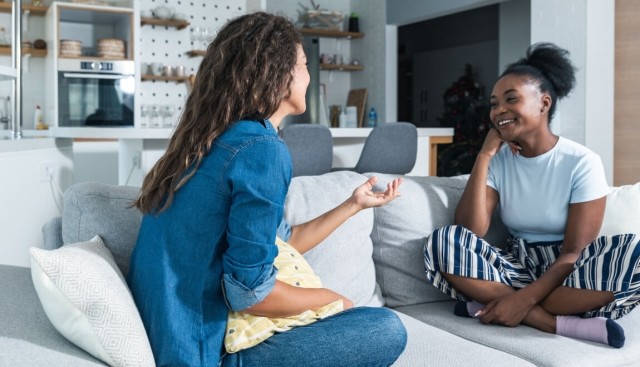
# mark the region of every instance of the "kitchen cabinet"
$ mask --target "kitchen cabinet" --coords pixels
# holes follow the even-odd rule
[[[134,8],[61,2],[53,2],[45,16],[46,41],[50,49],[45,59],[45,84],[46,96],[44,114],[50,127],[96,125],[117,125],[128,126],[133,124],[135,105],[135,35]]]
[[[57,57],[72,58],[76,57],[61,55],[60,41],[65,40],[81,41],[82,54],[76,58],[86,58],[106,59],[100,56],[99,42],[103,39],[116,39],[124,41],[125,49],[124,56],[117,59],[134,60],[134,18],[133,9],[110,6],[104,6],[70,3],[55,2],[47,13],[48,23],[48,33],[54,35],[47,42],[53,45],[52,49]]]

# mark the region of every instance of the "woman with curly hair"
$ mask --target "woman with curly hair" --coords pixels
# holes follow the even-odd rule
[[[292,227],[283,222],[284,203],[291,178],[291,161],[287,147],[276,132],[284,116],[303,113],[309,77],[299,32],[289,19],[259,12],[236,18],[227,23],[208,47],[182,115],[165,153],[146,176],[136,205],[144,214],[136,245],[132,254],[128,282],[147,332],[157,365],[162,366],[331,366],[339,365],[384,366],[392,364],[405,347],[406,333],[398,317],[385,308],[353,307],[349,299],[326,288],[300,288],[278,280],[274,260],[278,254],[276,234],[301,253],[315,246],[348,218],[362,209],[387,203],[398,195],[399,179],[389,183],[385,192],[372,192],[373,178],[359,187],[345,203],[310,222]],[[292,316],[317,309],[337,301],[345,311],[273,336],[256,345],[227,355],[223,346],[228,315],[232,311],[273,318]]]

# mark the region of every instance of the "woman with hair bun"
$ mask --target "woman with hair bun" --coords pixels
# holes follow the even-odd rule
[[[508,66],[496,82],[490,98],[492,128],[488,133],[455,212],[455,225],[435,230],[425,246],[424,256],[427,279],[445,293],[458,300],[454,308],[455,315],[479,318],[482,323],[493,323],[512,327],[522,323],[543,331],[604,344],[617,348],[624,346],[624,330],[614,320],[628,313],[639,303],[640,275],[638,238],[632,234],[598,238],[604,215],[606,196],[610,191],[599,156],[583,146],[553,133],[550,126],[558,101],[569,94],[575,83],[575,71],[567,51],[549,43],[540,43],[530,46],[525,57]],[[488,230],[493,212],[499,206],[502,220],[510,234],[504,250],[493,246],[483,239]]]

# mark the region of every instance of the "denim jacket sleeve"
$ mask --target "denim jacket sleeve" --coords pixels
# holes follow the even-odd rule
[[[283,215],[285,198],[291,178],[291,163],[287,147],[276,137],[265,136],[247,144],[238,151],[227,169],[226,181],[230,190],[231,199],[227,233],[228,248],[223,256],[223,280],[226,300],[231,309],[236,311],[243,310],[260,302],[270,293],[275,284],[276,270],[273,265],[274,260],[278,253],[275,243],[276,230],[280,225]]]
[[[280,223],[277,229],[276,233],[277,237],[278,237],[286,243],[289,239],[291,235],[291,227],[287,221],[283,218]]]

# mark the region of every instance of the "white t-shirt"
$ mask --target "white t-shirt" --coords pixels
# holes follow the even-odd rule
[[[606,196],[611,190],[606,181],[603,165],[599,156],[587,148],[570,140],[560,137],[557,143],[550,151],[538,156],[529,158],[513,154],[508,145],[504,144],[490,162],[487,184],[498,192],[502,220],[512,234],[531,242],[563,240],[570,203],[579,203],[593,200]]]

